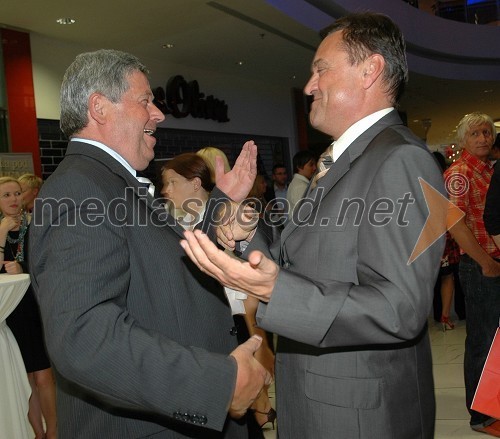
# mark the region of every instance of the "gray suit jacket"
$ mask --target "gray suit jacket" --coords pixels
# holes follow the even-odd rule
[[[259,306],[258,321],[263,328],[279,334],[276,371],[278,421],[281,439],[310,438],[364,438],[405,439],[433,437],[435,405],[434,401],[431,356],[426,323],[432,305],[433,289],[444,245],[442,237],[411,264],[406,265],[429,213],[419,182],[420,177],[444,194],[442,176],[434,159],[423,143],[407,130],[394,110],[355,140],[333,165],[299,209],[296,218],[286,226],[281,235],[281,242],[271,247],[271,254],[282,266],[270,303]],[[263,236],[257,236],[245,252],[264,247]]]
[[[57,375],[57,392],[60,439],[95,438],[235,438],[246,437],[246,428],[226,418],[236,379],[236,362],[228,355],[238,344],[230,333],[233,322],[222,288],[217,282],[201,273],[187,258],[179,244],[183,230],[161,207],[155,206],[146,189],[117,161],[96,147],[80,142],[70,142],[65,158],[40,191],[41,202],[36,203],[30,234],[30,247],[32,280],[40,305],[45,331],[48,351]]]

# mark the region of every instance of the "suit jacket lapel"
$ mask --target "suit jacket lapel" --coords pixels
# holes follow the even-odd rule
[[[113,173],[121,177],[124,181],[126,187],[130,187],[140,200],[146,204],[154,219],[154,224],[165,224],[171,227],[180,237],[184,238],[183,234],[184,230],[170,214],[163,208],[162,204],[156,200],[148,193],[146,188],[139,183],[137,179],[115,159],[104,151],[92,145],[83,142],[75,141],[71,141],[68,145],[66,155],[82,155],[90,157],[100,162],[108,168]]]
[[[306,201],[301,203],[296,220],[288,222],[281,235],[282,243],[299,224],[305,223],[314,210],[349,170],[355,160],[359,158],[376,136],[387,127],[392,125],[403,124],[396,111],[392,111],[383,117],[354,140],[344,153],[332,164],[329,170],[323,177],[319,179],[316,187],[308,193],[307,199],[312,199],[312,202]]]

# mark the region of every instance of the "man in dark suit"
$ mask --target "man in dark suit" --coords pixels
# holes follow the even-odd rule
[[[30,238],[32,281],[40,304],[48,351],[57,374],[59,439],[96,438],[247,438],[246,424],[232,419],[242,417],[270,376],[252,356],[260,344],[258,336],[237,347],[230,310],[220,284],[199,272],[185,256],[179,245],[183,230],[161,205],[157,205],[136,177],[136,171],[145,169],[154,156],[156,125],[165,118],[154,104],[144,65],[132,55],[112,50],[80,54],[66,72],[61,89],[61,129],[71,139],[65,158],[44,185],[35,206]],[[219,166],[218,186],[230,197],[242,200],[250,189],[256,174],[256,145],[247,141],[232,172],[224,174]]]
[[[414,260],[411,256],[429,213],[421,181],[444,193],[441,173],[431,153],[403,124],[395,108],[407,78],[404,40],[399,30],[387,16],[361,12],[337,20],[321,43],[313,60],[311,78],[304,89],[313,99],[310,115],[311,125],[336,140],[326,151],[318,173],[312,180],[308,194],[282,232],[281,239],[266,251],[267,243],[261,233],[238,227],[237,218],[219,239],[231,248],[239,240],[250,241],[244,253],[249,262],[231,261],[202,234],[189,232],[182,244],[196,264],[225,284],[261,298],[258,316],[260,326],[279,335],[276,359],[276,383],[279,437],[289,438],[428,439],[433,438],[435,410],[431,354],[427,326],[436,279],[444,246],[443,238],[428,242],[428,248]],[[438,227],[445,231],[444,213]]]

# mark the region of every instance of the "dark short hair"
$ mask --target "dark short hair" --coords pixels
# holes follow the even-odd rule
[[[162,167],[162,173],[167,170],[171,169],[188,180],[191,180],[197,177],[200,178],[202,187],[208,192],[212,191],[214,184],[211,178],[210,168],[204,159],[196,153],[183,153],[166,162]]]
[[[293,163],[293,168],[295,173],[297,173],[299,169],[304,167],[308,162],[312,160],[316,160],[316,156],[311,151],[307,150],[301,150],[294,155],[292,163]]]
[[[272,173],[274,174],[277,169],[280,168],[284,168],[286,169],[285,165],[282,163],[278,163],[274,165],[272,169]]]
[[[373,54],[378,54],[382,56],[386,63],[383,74],[383,79],[387,87],[387,91],[392,98],[394,105],[398,102],[402,95],[408,79],[408,70],[406,56],[406,47],[403,35],[395,23],[388,16],[378,13],[365,12],[349,14],[339,19],[319,33],[323,38],[335,32],[342,31],[343,45],[352,65],[357,65]]]

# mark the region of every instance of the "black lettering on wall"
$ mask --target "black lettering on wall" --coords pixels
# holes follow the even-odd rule
[[[205,97],[204,93],[200,93],[198,81],[194,80],[188,83],[181,75],[176,75],[168,79],[165,91],[162,87],[158,87],[153,90],[154,98],[153,103],[165,114],[171,114],[177,118],[183,118],[189,115],[195,118],[211,119],[220,122],[228,122],[228,107],[224,100],[219,100],[212,95]]]

